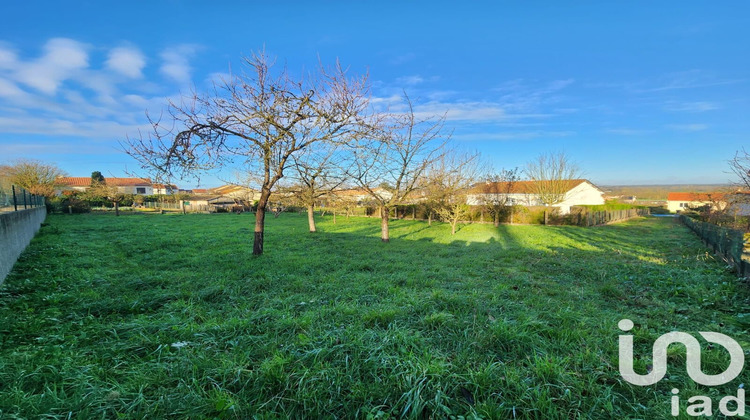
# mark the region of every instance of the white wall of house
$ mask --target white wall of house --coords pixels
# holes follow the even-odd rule
[[[554,206],[560,208],[561,213],[565,214],[569,213],[572,206],[583,205],[601,205],[605,204],[603,192],[588,182],[583,182],[566,193],[565,200],[561,203]]]
[[[711,205],[713,210],[722,210],[727,207],[727,203],[722,201],[717,202],[699,201],[684,201],[672,200],[667,202],[667,208],[669,212],[674,213],[684,211],[690,209],[696,209],[707,205]]]
[[[583,205],[601,205],[605,204],[603,192],[588,182],[583,182],[566,193],[564,201],[551,207],[559,208],[561,213],[565,214],[569,213],[572,206]],[[539,199],[537,194],[530,194],[514,193],[512,194],[470,194],[467,198],[467,204],[472,205],[479,205],[486,204],[496,197],[499,197],[502,201],[507,197],[507,203],[515,205],[532,206],[540,206],[544,205]]]
[[[119,191],[124,194],[147,195],[151,195],[155,194],[153,186],[147,185],[142,185],[140,186],[118,186]]]
[[[171,188],[161,187],[153,187],[152,190],[153,190],[153,194],[162,195],[171,195],[176,193],[176,190]]]

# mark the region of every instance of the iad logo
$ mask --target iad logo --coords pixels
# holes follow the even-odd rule
[[[701,351],[699,341],[689,334],[681,332],[672,332],[661,335],[653,344],[653,367],[650,373],[643,375],[635,373],[633,367],[633,335],[619,335],[619,370],[623,379],[632,384],[640,386],[646,386],[654,384],[661,380],[665,375],[667,370],[667,350],[670,345],[676,343],[684,344],[686,351],[686,370],[692,380],[702,385],[709,386],[716,386],[725,384],[736,378],[741,372],[744,366],[744,353],[740,345],[733,339],[723,334],[712,332],[700,332],[699,334],[708,342],[718,344],[726,349],[730,355],[730,364],[724,372],[714,375],[704,374],[701,368]],[[745,398],[744,389],[740,388],[737,397],[729,396],[722,398],[719,404],[720,413],[728,416],[745,415]],[[687,406],[687,415],[696,416],[712,415],[711,399],[704,396],[694,396],[689,399],[687,403],[695,403]],[[679,416],[679,390],[673,388],[672,407],[672,416]],[[631,331],[635,324],[630,320],[624,319],[618,322],[618,327],[625,332]],[[737,404],[737,410],[728,409],[728,403],[733,401]]]

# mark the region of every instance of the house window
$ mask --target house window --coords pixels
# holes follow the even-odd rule
[[[146,194],[146,188],[144,187],[137,187],[136,189],[136,193],[139,194]]]

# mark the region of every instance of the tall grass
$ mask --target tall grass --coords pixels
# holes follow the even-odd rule
[[[636,368],[645,373],[653,340],[666,331],[717,331],[733,336],[748,350],[748,291],[688,230],[670,220],[642,219],[599,228],[465,225],[452,237],[448,225],[394,220],[390,245],[379,242],[379,220],[360,218],[321,219],[318,234],[307,233],[306,218],[289,213],[267,221],[266,256],[251,257],[251,215],[52,215],[0,288],[0,418],[457,418],[580,419],[591,418],[669,418],[670,389],[679,388],[684,402],[690,395],[709,393],[688,380],[681,351],[671,354],[669,375],[656,386],[641,388],[624,383],[617,370],[617,322],[624,317],[636,322]],[[704,371],[722,371],[728,359],[718,348],[705,351]],[[734,382],[711,392],[727,396],[749,378],[745,373]]]

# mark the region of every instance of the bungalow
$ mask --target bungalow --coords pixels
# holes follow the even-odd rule
[[[467,197],[467,205],[481,205],[499,201],[512,205],[535,206],[541,206],[545,205],[539,198],[537,181],[517,181],[509,185],[505,183],[490,182],[475,184],[470,191]],[[564,199],[559,203],[551,206],[559,209],[562,214],[569,214],[571,206],[586,205],[601,205],[605,203],[603,191],[584,178],[565,181],[564,190]]]
[[[187,200],[183,201],[185,207],[189,210],[206,210],[220,208],[228,208],[233,206],[237,203],[235,199],[227,196],[216,195],[212,195],[195,195],[188,198]]]
[[[373,196],[366,190],[363,188],[358,188],[354,189],[335,190],[332,194],[340,199],[356,203],[357,206],[364,206],[374,201]],[[392,193],[382,188],[374,188],[372,192],[386,200],[392,198]]]
[[[211,193],[226,196],[240,200],[250,203],[259,200],[260,196],[260,192],[256,190],[238,185],[228,184],[223,186],[211,189]]]
[[[709,193],[671,192],[667,196],[667,210],[673,213],[678,213],[685,210],[694,209],[706,206],[710,206],[712,210],[724,210],[727,205],[726,194],[717,192]]]
[[[154,194],[154,187],[150,180],[146,178],[125,178],[109,177],[105,179],[106,184],[110,186],[116,186],[120,192],[125,194],[148,195]],[[91,177],[61,177],[57,179],[58,188],[56,190],[56,194],[59,195],[64,191],[84,191],[91,186]]]

